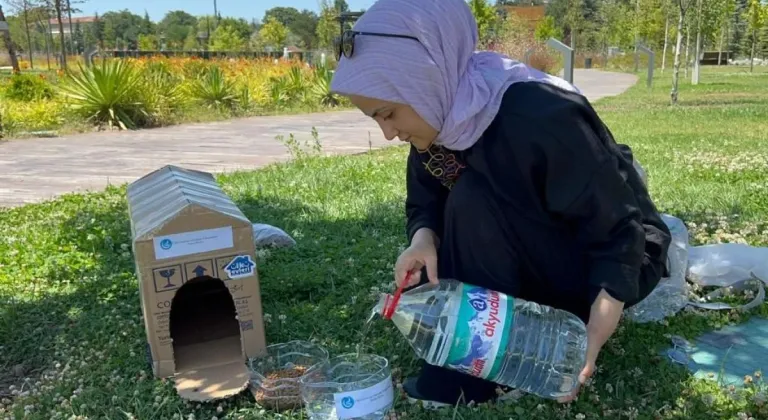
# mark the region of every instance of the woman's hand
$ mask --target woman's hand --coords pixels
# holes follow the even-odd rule
[[[587,348],[586,363],[578,379],[579,383],[572,394],[557,401],[564,403],[573,401],[578,395],[582,387],[593,374],[596,370],[596,363],[600,350],[615,331],[617,327],[623,312],[624,303],[615,299],[608,294],[605,290],[601,291],[591,308],[589,324],[587,326],[588,343]]]
[[[411,287],[421,283],[421,278],[422,268],[426,267],[427,275],[431,283],[438,284],[437,267],[437,236],[433,231],[427,228],[422,228],[417,231],[412,238],[411,245],[399,256],[395,266],[395,280],[398,287],[402,285],[409,273],[413,273],[408,282],[404,287]]]

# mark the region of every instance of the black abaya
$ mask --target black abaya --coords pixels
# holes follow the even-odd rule
[[[632,163],[629,147],[618,145],[584,97],[539,83],[520,83],[509,88],[497,117],[478,142],[466,151],[457,152],[435,147],[422,153],[413,148],[409,157],[406,207],[409,239],[421,228],[431,228],[441,241],[438,256],[438,276],[474,284],[527,300],[569,311],[588,323],[590,307],[601,289],[630,307],[645,298],[666,272],[666,258],[670,235]],[[406,390],[421,398],[455,404],[462,391],[466,401],[484,401],[493,398],[497,386],[486,381],[425,364],[415,389]]]

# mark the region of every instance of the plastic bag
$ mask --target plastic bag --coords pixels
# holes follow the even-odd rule
[[[703,287],[718,287],[720,288],[706,295],[702,301],[690,302],[691,305],[699,308],[713,310],[728,310],[735,309],[743,311],[749,310],[761,304],[765,299],[765,282],[768,282],[768,248],[755,247],[743,244],[729,244],[717,244],[694,247],[690,250],[689,273],[690,280]],[[720,298],[732,291],[744,291],[752,287],[757,289],[756,297],[748,303],[737,307],[721,302],[712,302],[712,300]]]
[[[258,247],[266,247],[270,246],[278,248],[285,247],[291,247],[296,245],[296,241],[289,235],[281,229],[267,224],[253,224],[253,232],[255,245]]]
[[[732,244],[717,244],[694,247],[690,250],[689,275],[691,279],[703,287],[713,286],[722,287],[727,287],[751,277],[751,273],[763,281],[768,281],[768,248],[755,247],[743,244]]]
[[[643,300],[625,311],[626,315],[634,321],[640,323],[657,321],[673,315],[685,307],[688,303],[688,285],[686,281],[686,273],[689,261],[689,234],[687,228],[681,219],[662,213],[662,219],[669,228],[671,233],[671,241],[668,253],[668,260],[667,265],[670,273],[669,277],[662,278],[656,288]]]

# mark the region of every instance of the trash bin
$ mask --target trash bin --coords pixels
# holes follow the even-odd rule
[[[585,67],[586,69],[590,69],[592,66],[592,58],[590,57],[586,58],[585,59]]]

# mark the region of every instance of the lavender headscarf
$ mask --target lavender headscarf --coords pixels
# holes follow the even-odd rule
[[[476,20],[464,0],[378,0],[356,23],[354,30],[415,36],[418,40],[361,35],[356,37],[354,55],[349,59],[342,57],[331,85],[333,92],[345,95],[351,94],[410,105],[426,122],[439,132],[436,143],[452,150],[465,150],[474,144],[495,118],[507,88],[514,83],[532,81],[548,83],[579,93],[575,87],[565,81],[493,52],[475,52],[478,36]]]

